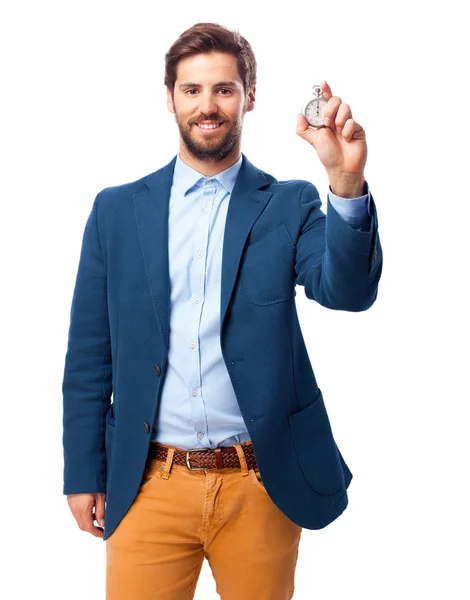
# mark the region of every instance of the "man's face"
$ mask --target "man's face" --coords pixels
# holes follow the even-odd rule
[[[167,100],[169,112],[174,112],[182,140],[188,152],[200,160],[222,160],[228,156],[236,144],[240,144],[243,122],[245,113],[253,109],[255,88],[245,97],[242,80],[239,75],[235,57],[227,53],[211,52],[185,58],[178,63],[173,99],[169,90],[167,90]],[[217,124],[217,128],[205,129],[198,126],[202,122]]]

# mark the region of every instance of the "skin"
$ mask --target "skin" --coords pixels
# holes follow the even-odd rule
[[[167,89],[167,100],[168,110],[175,115],[180,137],[179,155],[182,161],[205,176],[212,176],[228,168],[238,160],[241,152],[242,129],[245,113],[254,109],[256,86],[246,92],[239,74],[235,57],[226,53],[212,52],[188,57],[178,63],[174,92]],[[365,178],[364,171],[367,155],[367,148],[364,129],[353,119],[350,107],[337,96],[333,96],[330,86],[325,82],[321,82],[322,95],[328,101],[324,108],[325,127],[316,130],[311,128],[303,115],[299,113],[296,133],[314,147],[320,160],[327,171],[333,193],[341,197],[352,198],[362,195]],[[100,538],[104,536],[105,494],[101,493],[67,494],[67,502],[80,529]],[[201,121],[223,121],[223,125],[215,133],[203,134],[195,123]],[[234,85],[216,86],[221,81],[233,81]],[[199,87],[191,86],[179,88],[185,82],[197,83]]]
[[[104,532],[104,527],[98,527],[93,524],[96,520],[104,526],[105,504],[105,493],[93,493],[91,494],[71,494],[67,495],[67,501],[70,509],[78,525],[81,530],[90,533],[96,537],[103,538]]]
[[[353,198],[363,195],[363,189],[365,180],[364,171],[367,158],[367,147],[364,128],[353,119],[350,106],[342,101],[339,96],[333,96],[332,91],[327,82],[323,80],[320,84],[323,97],[327,102],[324,108],[324,120],[325,126],[316,130],[310,127],[304,116],[299,112],[296,133],[314,147],[320,160],[324,166],[327,172],[332,192],[337,195],[346,198]]]
[[[245,94],[243,82],[238,72],[236,58],[228,53],[212,52],[188,57],[178,63],[174,91],[167,89],[167,103],[169,112],[174,113],[180,136],[179,154],[182,161],[189,166],[206,176],[212,176],[228,168],[236,162],[240,156],[242,131],[245,113],[254,109],[256,85]],[[223,125],[215,132],[208,135],[201,131],[197,125],[198,121],[223,121]],[[226,81],[233,81],[235,85],[219,86],[215,84]],[[187,86],[180,88],[183,83],[196,83],[201,87]]]

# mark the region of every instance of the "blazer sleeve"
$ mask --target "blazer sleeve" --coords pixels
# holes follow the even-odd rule
[[[85,227],[70,314],[70,322],[62,388],[63,396],[63,414],[64,494],[106,492],[105,420],[112,393],[112,369],[110,335],[107,301],[107,278],[99,241],[97,215],[100,193],[96,197]]]
[[[301,227],[296,246],[295,268],[297,284],[304,286],[306,296],[331,309],[357,312],[367,310],[376,300],[382,268],[382,250],[379,237],[377,213],[375,203],[371,194],[369,206],[370,226],[363,230],[355,229],[343,220],[328,199],[326,216],[321,209],[321,201],[317,188],[309,182],[301,189],[300,198]]]

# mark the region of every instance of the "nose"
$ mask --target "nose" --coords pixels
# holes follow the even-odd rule
[[[206,118],[210,118],[211,115],[216,115],[218,111],[218,107],[214,95],[210,92],[200,95],[199,110],[201,114],[206,116]]]

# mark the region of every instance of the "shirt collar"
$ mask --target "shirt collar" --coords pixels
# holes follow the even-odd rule
[[[204,185],[205,180],[210,179],[215,179],[231,194],[239,171],[241,167],[243,157],[241,152],[239,158],[233,165],[221,172],[210,177],[203,175],[182,161],[178,153],[174,169],[173,182],[184,197],[196,184],[200,185]]]

